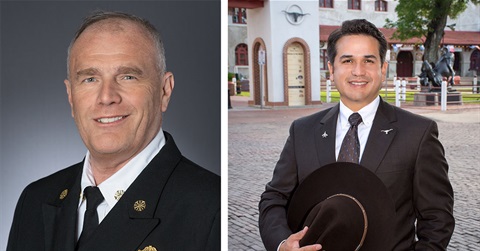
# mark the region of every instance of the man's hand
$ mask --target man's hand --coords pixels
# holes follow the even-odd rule
[[[279,251],[300,250],[304,251],[308,251],[321,250],[322,246],[319,244],[310,245],[306,246],[300,248],[299,241],[303,238],[306,233],[308,229],[308,227],[304,227],[304,229],[300,231],[289,236],[286,241],[281,244],[279,248]]]

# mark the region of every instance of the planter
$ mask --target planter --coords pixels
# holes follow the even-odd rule
[[[230,96],[234,96],[235,94],[235,90],[234,83],[232,82],[228,82],[228,88],[229,94]]]

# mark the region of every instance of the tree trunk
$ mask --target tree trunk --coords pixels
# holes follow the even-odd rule
[[[434,12],[437,11],[438,13],[428,24],[428,32],[426,36],[425,45],[424,43],[425,48],[424,59],[431,63],[436,63],[438,59],[438,55],[439,47],[442,41],[444,34],[444,29],[446,26],[447,19],[449,10],[452,4],[452,0],[435,0]]]

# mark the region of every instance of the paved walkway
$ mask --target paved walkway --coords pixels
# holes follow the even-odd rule
[[[326,104],[315,107],[286,109],[263,109],[248,107],[245,97],[232,97],[232,107],[229,111],[228,163],[229,167],[228,194],[229,221],[228,244],[229,250],[264,250],[258,231],[258,202],[265,185],[271,178],[274,167],[288,135],[289,126],[294,119],[331,107],[334,104]],[[480,121],[480,106],[468,105],[463,106],[449,106],[447,112],[441,112],[438,107],[420,108],[406,105],[407,110],[429,117],[437,121],[440,133],[439,137],[443,144],[446,151],[446,157],[450,166],[449,174],[455,194],[454,214],[456,218],[456,226],[454,234],[450,243],[449,250],[480,250]]]

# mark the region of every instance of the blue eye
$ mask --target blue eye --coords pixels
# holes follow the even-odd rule
[[[124,76],[123,79],[126,80],[132,80],[137,79],[133,76],[127,75],[128,76]]]
[[[94,82],[96,79],[93,77],[89,77],[91,78],[87,78],[82,81],[82,82],[89,83]]]

